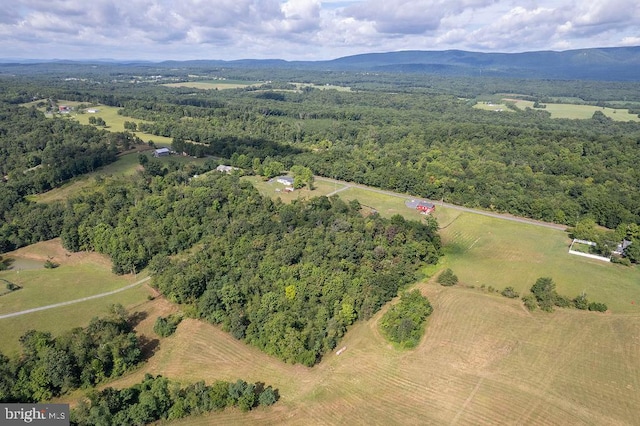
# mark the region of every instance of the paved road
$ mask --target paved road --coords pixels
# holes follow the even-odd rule
[[[0,319],[3,319],[22,315],[45,310],[59,307],[82,302],[98,298],[104,297],[124,291],[150,280],[150,277],[147,277],[134,283],[118,289],[111,291],[86,297],[69,301],[29,309],[17,312],[1,315],[0,314]]]
[[[544,227],[564,231],[567,227],[566,225],[544,222],[526,218],[518,217],[512,215],[490,212],[482,210],[469,208],[439,201],[424,199],[426,198],[411,196],[406,194],[402,194],[363,185],[322,177],[316,176],[316,180],[344,185],[346,186],[327,195],[332,195],[343,190],[353,187],[400,198],[409,200],[418,198],[426,200],[438,205],[460,211],[473,213],[495,218]]]

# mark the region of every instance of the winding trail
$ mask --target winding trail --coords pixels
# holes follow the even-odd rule
[[[86,297],[69,301],[33,308],[7,314],[0,315],[0,319],[4,319],[31,313],[55,308],[82,302],[90,300],[104,297],[118,293],[129,289],[139,285],[151,279],[151,277],[146,277],[136,282],[115,290]]]
[[[421,197],[417,197],[376,188],[350,182],[342,181],[324,177],[315,176],[315,180],[345,185],[345,187],[328,194],[329,196],[341,191],[351,188],[357,188],[382,194],[410,200],[418,198],[423,199],[437,205],[456,210],[466,212],[482,215],[495,218],[549,228],[562,231],[566,230],[567,226],[559,224],[546,222],[515,216],[508,214],[489,212],[484,210],[474,209],[435,200],[431,200]]]

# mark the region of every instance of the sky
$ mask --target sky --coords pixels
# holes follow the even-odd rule
[[[408,50],[438,50],[457,49],[484,52],[519,52],[541,50],[564,50],[595,47],[640,46],[640,6],[637,0],[537,0],[523,1],[487,0],[159,0],[4,0],[0,17],[0,58],[63,59],[109,59],[125,60],[250,59],[322,60],[363,53]]]

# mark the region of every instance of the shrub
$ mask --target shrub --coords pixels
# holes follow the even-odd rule
[[[573,301],[567,297],[562,295],[557,294],[554,303],[557,307],[565,308],[569,307],[573,305]]]
[[[606,304],[598,302],[590,302],[588,306],[588,310],[591,311],[604,312],[608,309]]]
[[[46,262],[45,260],[44,267],[47,269],[54,269],[58,267],[59,265],[60,264],[50,261],[52,260],[47,260]]]
[[[509,286],[504,289],[503,290],[501,293],[504,297],[516,299],[514,298],[518,298],[520,296],[519,294],[513,287]]]
[[[538,306],[536,298],[533,294],[528,294],[524,296],[523,295],[522,299],[525,306],[529,311],[533,311],[537,309]]]
[[[437,279],[437,282],[444,286],[452,286],[458,283],[458,278],[453,272],[450,268],[448,268],[440,274]]]
[[[399,303],[391,307],[384,315],[381,320],[381,329],[384,335],[390,340],[399,344],[405,348],[410,348],[415,347],[418,343],[422,334],[424,320],[431,314],[433,309],[428,299],[421,294],[419,290],[403,293]]]
[[[154,325],[153,329],[155,333],[162,337],[168,337],[174,333],[178,325],[182,321],[182,316],[177,314],[173,314],[166,317],[158,317]]]
[[[573,303],[574,307],[581,310],[585,310],[588,309],[589,302],[588,301],[586,297],[586,294],[582,294],[573,299]]]

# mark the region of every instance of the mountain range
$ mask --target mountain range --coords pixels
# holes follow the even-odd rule
[[[362,54],[321,61],[288,61],[277,59],[247,59],[230,61],[216,60],[165,61],[157,63],[138,61],[97,60],[75,61],[83,63],[118,63],[124,65],[136,65],[151,64],[162,67],[188,66],[203,67],[210,66],[234,68],[268,68],[328,71],[393,72],[436,74],[446,76],[480,76],[543,79],[580,80],[640,81],[640,46],[629,47],[593,48],[562,51],[537,51],[518,53],[488,53],[457,50],[433,51],[422,51],[418,50]],[[4,60],[0,59],[0,63],[69,63],[74,61]]]

